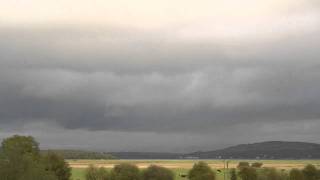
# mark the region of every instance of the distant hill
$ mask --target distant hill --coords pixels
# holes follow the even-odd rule
[[[219,158],[226,159],[320,159],[320,144],[301,142],[295,142],[273,141],[268,141],[270,142],[265,142],[249,144],[243,144],[234,146],[219,150],[202,152],[196,152],[184,155],[184,157],[195,157],[201,159],[215,159]]]
[[[177,159],[182,157],[184,155],[182,154],[174,153],[170,153],[152,152],[112,152],[108,153],[120,159]]]
[[[49,150],[57,153],[61,155],[66,159],[134,159],[320,159],[320,144],[301,142],[270,141],[266,142],[247,144],[242,144],[218,150],[210,151],[201,151],[190,153],[185,154],[173,153],[149,152],[107,152],[109,153],[75,150]],[[46,153],[49,151],[47,150],[41,152]]]
[[[108,153],[100,152],[87,151],[77,150],[41,150],[41,153],[45,154],[49,152],[53,152],[58,154],[65,158],[66,159],[113,159],[117,158]]]

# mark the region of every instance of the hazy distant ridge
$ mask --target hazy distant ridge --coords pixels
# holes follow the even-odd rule
[[[203,158],[223,158],[246,159],[246,158],[250,159],[254,159],[258,158],[263,159],[320,159],[320,144],[301,142],[295,142],[273,141],[268,142],[264,142],[248,144],[242,144],[230,147],[223,149],[212,151],[200,152],[196,152],[185,155],[185,156]]]
[[[45,154],[51,152],[53,152],[61,156],[66,159],[115,159],[115,157],[108,153],[100,152],[89,151],[79,150],[65,150],[59,149],[61,150],[42,150],[41,153]]]
[[[266,142],[247,144],[242,144],[218,150],[210,151],[200,151],[186,154],[170,153],[141,152],[115,152],[109,153],[114,156],[121,159],[178,159],[185,158],[214,159],[272,159],[320,159],[320,144],[301,142],[270,141]]]

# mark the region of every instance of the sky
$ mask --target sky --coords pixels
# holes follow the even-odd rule
[[[238,144],[275,140],[290,141],[303,141],[319,143],[320,127],[320,2],[316,0],[226,0],[222,1],[214,0],[134,0],[89,0],[0,0],[0,140],[14,134],[33,135],[40,143],[42,148],[77,149],[112,151],[190,152],[201,150],[212,150]]]

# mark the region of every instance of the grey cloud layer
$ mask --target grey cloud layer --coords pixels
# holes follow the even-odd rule
[[[58,27],[54,28],[1,28],[0,33],[0,85],[0,124],[26,124],[36,122],[55,122],[60,126],[67,129],[107,130],[146,132],[184,132],[203,133],[213,131],[221,131],[243,125],[249,125],[254,122],[271,124],[285,122],[319,122],[320,116],[320,88],[319,33],[300,34],[289,39],[283,38],[273,42],[245,42],[242,46],[213,42],[188,42],[157,32],[148,34],[137,30],[110,28],[97,28]]]

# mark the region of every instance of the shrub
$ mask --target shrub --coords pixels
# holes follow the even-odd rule
[[[109,180],[109,178],[108,173],[106,169],[102,167],[101,168],[97,168],[92,165],[91,165],[86,169],[85,178],[87,180]]]
[[[259,162],[256,162],[252,163],[251,167],[257,168],[261,168],[263,165],[263,163]]]
[[[174,173],[170,170],[166,168],[158,166],[152,165],[151,164],[143,173],[143,180],[174,180]]]
[[[258,176],[258,179],[261,180],[286,180],[287,178],[287,174],[283,173],[279,171],[274,168],[264,168]]]
[[[189,172],[188,176],[190,180],[215,180],[215,173],[207,164],[203,162],[199,162],[198,164],[197,162]]]
[[[241,168],[246,167],[250,167],[250,166],[249,162],[239,162],[238,166],[236,167]]]
[[[257,175],[256,169],[251,167],[241,167],[240,171],[239,172],[239,176],[240,176],[242,180],[257,180],[258,176]]]
[[[304,176],[301,170],[297,169],[292,169],[289,174],[289,180],[304,180]]]
[[[113,180],[140,180],[141,178],[139,170],[137,166],[135,165],[123,163],[123,164],[116,165],[112,170],[110,175],[110,179]]]
[[[317,180],[318,174],[318,172],[315,166],[310,164],[308,166],[307,164],[303,170],[302,169],[302,173],[303,173],[306,180]]]
[[[232,168],[230,172],[230,180],[237,180],[237,178],[236,169]]]

